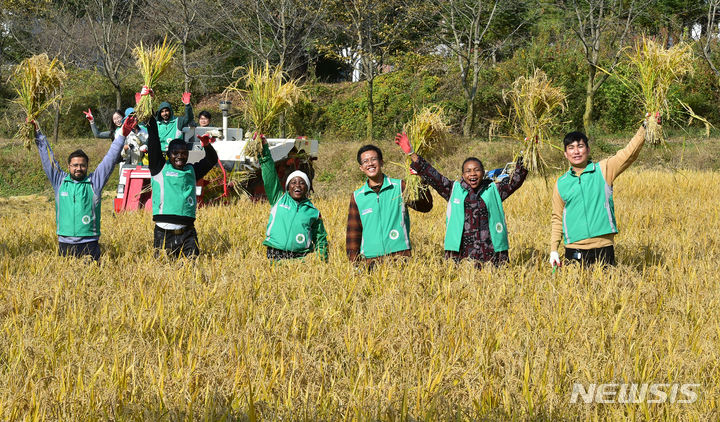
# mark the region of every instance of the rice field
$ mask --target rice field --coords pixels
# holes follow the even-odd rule
[[[550,192],[541,178],[532,178],[504,203],[510,232],[510,265],[479,270],[467,263],[457,265],[441,259],[445,203],[437,194],[431,214],[411,213],[414,256],[408,260],[382,263],[373,273],[352,267],[344,257],[344,235],[350,186],[320,192],[313,200],[324,216],[330,243],[330,263],[324,264],[315,258],[269,266],[262,243],[269,205],[243,200],[232,206],[199,209],[197,225],[203,255],[195,261],[154,258],[151,215],[143,213],[112,214],[109,196],[103,207],[103,258],[99,266],[57,256],[53,203],[43,196],[0,201],[0,420],[578,420],[717,420],[720,416],[720,293],[717,267],[720,257],[719,174],[702,171],[676,172],[631,168],[616,181],[615,198],[620,234],[616,237],[619,267],[604,271],[566,266],[553,273],[546,263],[550,230]],[[569,403],[574,383],[634,383],[698,383],[695,403]]]

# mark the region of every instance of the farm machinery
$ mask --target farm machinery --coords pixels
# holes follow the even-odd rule
[[[254,199],[262,199],[265,195],[258,159],[245,154],[245,149],[250,141],[241,128],[228,128],[227,112],[230,104],[221,102],[221,109],[223,113],[223,127],[190,127],[183,129],[185,140],[190,148],[188,163],[198,162],[206,155],[198,137],[208,134],[214,139],[213,145],[218,155],[218,165],[202,179],[197,182],[196,189],[197,201],[199,205],[225,203],[230,197],[245,193]],[[314,174],[312,163],[318,157],[318,141],[301,138],[267,138],[269,147],[280,180],[284,182],[285,177],[293,171],[298,170],[304,171],[312,181]],[[139,165],[121,165],[120,176],[114,207],[116,212],[145,208],[152,209],[150,185],[151,175],[148,167]]]

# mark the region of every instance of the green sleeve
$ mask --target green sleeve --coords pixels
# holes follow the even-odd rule
[[[328,262],[329,254],[328,248],[327,233],[325,229],[323,221],[320,216],[316,221],[314,231],[314,247],[315,251],[324,262]]]
[[[264,143],[262,156],[260,159],[261,173],[264,186],[267,197],[270,204],[272,207],[279,199],[283,193],[272,156],[268,145]]]
[[[177,123],[177,129],[181,131],[182,131],[183,128],[187,126],[193,121],[194,117],[193,109],[191,105],[187,104],[186,106],[185,104],[185,114],[181,117],[178,118]]]

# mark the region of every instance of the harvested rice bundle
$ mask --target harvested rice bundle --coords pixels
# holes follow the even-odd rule
[[[153,111],[152,98],[154,95],[153,88],[159,81],[162,75],[173,61],[173,57],[179,45],[167,42],[167,37],[165,37],[161,45],[149,48],[145,48],[142,42],[133,49],[133,54],[136,58],[136,64],[143,79],[144,86],[141,92],[136,95],[136,103],[135,112],[139,121],[143,121],[152,115]]]
[[[22,61],[15,70],[13,79],[17,96],[14,101],[22,108],[26,115],[26,122],[22,123],[15,137],[25,140],[25,147],[30,148],[34,135],[34,127],[31,121],[37,120],[42,112],[57,102],[60,98],[59,91],[62,87],[67,77],[62,63],[56,59],[50,60],[47,54],[42,54],[33,56]]]
[[[425,158],[432,159],[435,151],[441,148],[448,141],[448,126],[446,123],[446,118],[443,108],[436,106],[424,107],[424,108],[413,116],[412,120],[404,125],[403,130],[408,134],[413,151]],[[411,158],[407,156],[405,165],[406,169],[405,188],[403,194],[404,200],[410,202],[418,200],[420,195],[420,177],[410,171]]]
[[[692,49],[689,44],[680,42],[668,49],[649,38],[644,37],[636,43],[634,51],[627,55],[636,74],[636,78],[622,80],[636,92],[646,112],[659,112],[668,117],[670,109],[667,99],[667,94],[671,85],[693,71],[692,63],[693,57]],[[661,143],[664,139],[662,128],[654,119],[648,119],[646,130],[646,141],[654,145]]]
[[[281,66],[271,68],[267,61],[264,67],[255,67],[252,63],[248,68],[246,74],[237,80],[226,89],[226,93],[230,91],[237,91],[244,95],[243,109],[246,118],[253,124],[255,132],[267,135],[283,112],[294,105],[302,96],[302,90],[295,79],[285,81],[285,75]],[[245,155],[258,159],[262,152],[262,146],[259,137],[249,141],[245,149]],[[245,85],[245,89],[237,88],[240,84]]]
[[[550,132],[557,123],[558,114],[566,108],[566,96],[561,88],[554,87],[543,71],[536,69],[531,77],[520,76],[514,81],[510,90],[503,93],[503,98],[511,107],[509,120],[517,137],[524,138],[523,145],[524,165],[531,171],[537,171],[544,175],[547,165],[541,154],[541,146],[545,145],[559,149],[561,149],[550,142]]]

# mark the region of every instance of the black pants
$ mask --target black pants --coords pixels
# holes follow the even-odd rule
[[[183,256],[190,257],[199,255],[199,250],[197,242],[197,233],[194,226],[189,226],[183,229],[177,230],[166,230],[161,228],[156,225],[154,231],[154,247],[157,249],[164,249],[168,255],[176,257]]]
[[[84,243],[74,244],[59,242],[59,255],[64,256],[72,256],[78,258],[86,256],[90,256],[93,260],[98,261],[101,253],[98,241],[93,241]]]
[[[607,247],[588,249],[581,249],[565,248],[565,259],[572,262],[574,261],[579,263],[584,266],[591,265],[596,263],[604,265],[616,266],[616,264],[613,246],[607,246]]]

